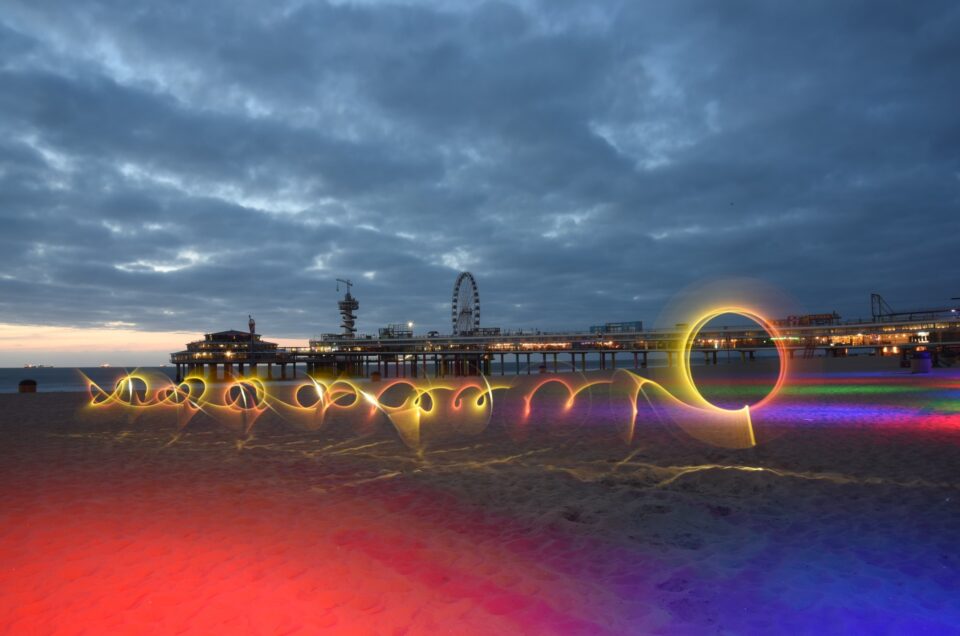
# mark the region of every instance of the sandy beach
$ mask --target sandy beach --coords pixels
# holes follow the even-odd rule
[[[447,437],[418,451],[405,444],[387,418],[331,421],[318,430],[302,430],[268,412],[246,437],[201,414],[180,431],[165,413],[90,413],[83,394],[0,395],[0,560],[0,630],[13,634],[235,634],[494,634],[950,634],[960,626],[960,559],[956,551],[960,514],[960,370],[936,368],[930,375],[912,375],[889,358],[799,362],[784,394],[755,421],[757,447],[725,450],[695,440],[667,422],[638,418],[634,439],[626,444],[616,430],[623,417],[598,389],[565,412],[556,389],[538,394],[522,436],[517,434],[515,412],[497,412],[483,431]],[[699,370],[698,382],[749,391],[769,380],[769,369],[759,364]]]

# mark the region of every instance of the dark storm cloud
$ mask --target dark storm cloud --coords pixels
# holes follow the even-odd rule
[[[960,81],[960,11],[954,3],[756,3],[742,2],[308,3],[193,3],[73,2],[56,6],[14,2],[0,12],[0,322],[91,325],[123,320],[150,329],[241,327],[248,311],[271,336],[305,336],[336,329],[334,278],[353,278],[364,329],[412,319],[422,328],[446,329],[450,288],[457,271],[468,268],[478,276],[486,324],[556,328],[638,318],[652,321],[671,293],[705,278],[751,275],[779,285],[812,311],[837,309],[849,317],[866,313],[868,292],[881,290],[895,305],[936,304],[957,295],[956,238],[960,225]]]

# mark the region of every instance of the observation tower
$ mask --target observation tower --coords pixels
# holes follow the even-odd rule
[[[346,279],[337,279],[337,291],[339,292],[341,282],[347,287],[343,300],[339,301],[338,305],[342,320],[341,327],[343,336],[349,338],[355,337],[357,330],[355,326],[357,314],[353,313],[359,309],[359,302],[351,295],[350,290],[352,286],[352,282]]]

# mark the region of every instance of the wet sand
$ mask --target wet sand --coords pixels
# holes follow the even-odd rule
[[[565,414],[548,392],[538,398],[523,437],[510,428],[513,414],[503,414],[477,435],[456,437],[418,452],[405,445],[387,420],[333,423],[317,431],[302,431],[268,415],[258,421],[251,438],[240,436],[205,416],[196,417],[177,438],[175,424],[162,414],[94,416],[81,408],[86,396],[71,394],[0,395],[0,630],[7,633],[526,634],[727,634],[958,633],[960,585],[960,371],[937,369],[930,375],[909,375],[887,360],[851,360],[801,367],[782,399],[755,423],[759,446],[738,450],[713,448],[660,421],[638,421],[635,439],[626,445],[613,430],[617,417],[599,395]],[[740,371],[733,384],[750,389],[750,374]]]

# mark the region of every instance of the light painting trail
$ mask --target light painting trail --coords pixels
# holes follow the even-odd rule
[[[327,379],[310,377],[300,382],[267,383],[258,377],[238,377],[216,384],[196,374],[175,385],[166,375],[137,370],[121,378],[110,392],[87,379],[93,409],[167,410],[175,414],[180,431],[199,413],[203,413],[242,435],[250,435],[258,419],[268,410],[303,430],[317,430],[339,414],[362,415],[371,420],[379,411],[387,417],[404,443],[411,448],[421,448],[426,438],[479,434],[489,426],[496,402],[519,404],[519,420],[512,429],[516,437],[524,437],[524,424],[533,413],[535,398],[544,388],[560,386],[565,394],[561,410],[571,412],[580,398],[606,388],[610,403],[620,410],[621,434],[626,443],[632,442],[638,422],[638,401],[651,407],[658,417],[670,420],[689,435],[705,443],[728,448],[744,448],[756,445],[752,417],[774,402],[788,379],[788,358],[779,339],[775,340],[780,354],[779,372],[773,388],[755,404],[726,409],[707,400],[696,386],[690,364],[690,352],[698,332],[710,321],[727,313],[749,318],[775,338],[777,329],[757,311],[740,305],[723,305],[700,314],[683,336],[679,365],[669,370],[667,381],[662,384],[623,369],[604,375],[576,373],[491,378],[483,376],[444,379],[400,378],[379,382],[357,381],[349,378]]]

